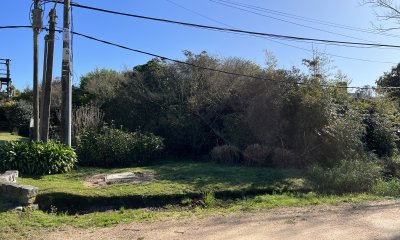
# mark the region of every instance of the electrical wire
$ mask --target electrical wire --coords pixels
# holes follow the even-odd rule
[[[229,3],[223,3],[226,1],[218,1],[210,0],[210,1],[218,4],[224,6],[232,8],[246,12],[251,13],[256,15],[283,22],[298,26],[315,30],[322,32],[323,32],[336,35],[345,37],[357,40],[360,40],[372,43],[377,43],[372,41],[371,41],[360,38],[355,37],[344,34],[339,33],[310,26],[282,19],[264,14],[255,12],[241,7],[238,7]]]
[[[215,19],[207,16],[191,9],[177,3],[171,0],[164,0],[178,7],[202,17],[211,21],[218,23],[227,27],[234,28],[234,27],[225,23]],[[360,61],[365,62],[379,63],[386,64],[398,64],[394,62],[364,59],[345,56],[328,53],[325,52],[326,55],[338,58]],[[256,36],[278,44],[287,46],[301,50],[313,53],[313,51],[312,50],[297,46],[278,41],[265,37]]]
[[[288,13],[270,9],[258,6],[247,4],[239,2],[224,0],[210,0],[208,1],[214,2],[219,1],[217,2],[222,2],[227,3],[238,6],[243,7],[261,12],[263,12],[284,17],[299,20],[306,22],[319,24],[321,25],[349,30],[354,31],[366,33],[379,35],[383,36],[387,36],[395,38],[400,38],[400,36],[399,35],[391,34],[377,30],[366,29],[332,22],[327,21],[313,18],[306,17]]]
[[[17,26],[0,26],[0,29],[11,29],[26,28],[32,28],[32,26],[28,25],[21,25]],[[2,60],[4,59],[0,59],[1,60]]]
[[[70,5],[80,8],[97,11],[118,15],[126,16],[141,19],[180,25],[210,30],[216,30],[225,32],[236,33],[241,33],[258,36],[262,36],[274,38],[279,39],[291,40],[296,41],[321,43],[326,44],[336,44],[340,46],[345,46],[359,47],[361,46],[366,47],[370,47],[383,48],[381,47],[390,48],[400,48],[400,45],[387,44],[377,43],[355,42],[335,40],[324,39],[303,37],[296,36],[275,34],[271,33],[259,32],[254,31],[237,29],[220,27],[199,24],[179,21],[167,19],[151,17],[146,16],[126,13],[110,10],[88,6],[73,3]],[[65,2],[59,1],[60,5]],[[53,3],[54,1],[48,1]]]
[[[145,51],[132,48],[104,40],[97,38],[84,34],[76,32],[70,32],[73,34],[92,40],[127,50],[146,55],[181,64],[201,69],[230,75],[241,77],[245,77],[254,79],[261,80],[276,82],[289,84],[306,85],[310,85],[307,83],[297,82],[295,83],[281,80],[277,80],[269,78],[260,77],[252,75],[235,73],[219,69],[210,68],[174,59],[156,54]],[[356,89],[363,90],[371,89],[375,90],[382,89],[400,89],[400,87],[364,87],[346,86],[342,86],[323,84],[319,84],[320,86],[325,87],[337,88],[346,89]]]
[[[282,83],[298,85],[303,85],[308,86],[308,83],[300,82],[291,82],[282,80],[278,80],[270,78],[266,78],[252,75],[236,73],[218,69],[202,66],[187,62],[170,58],[157,54],[124,46],[119,44],[104,40],[74,31],[71,31],[72,34],[88,39],[127,50],[146,55],[164,60],[167,60],[176,63],[193,67],[200,69],[211,71],[239,77],[245,77],[253,79]],[[365,90],[372,89],[370,90],[389,89],[400,89],[400,87],[365,87],[347,86],[343,86],[324,84],[319,84],[319,86],[324,87],[344,89],[352,89]],[[33,28],[30,26],[0,26],[0,29],[10,28],[14,29],[21,28]],[[62,30],[57,30],[56,28],[55,32],[62,33]],[[48,27],[42,29],[49,31]]]

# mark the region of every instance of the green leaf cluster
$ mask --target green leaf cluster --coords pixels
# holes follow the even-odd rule
[[[126,132],[121,130],[108,127],[104,127],[99,133],[87,132],[82,134],[77,141],[77,151],[79,158],[79,164],[84,166],[119,167],[147,164],[161,154],[164,149],[163,139],[150,133],[130,132]]]
[[[74,150],[71,148],[62,144],[54,142],[41,143],[25,142],[11,141],[0,146],[0,171],[13,170],[18,170],[21,174],[39,175],[43,175],[61,173],[65,173],[73,169],[77,160],[77,156]]]

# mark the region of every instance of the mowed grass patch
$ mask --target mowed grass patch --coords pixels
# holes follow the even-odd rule
[[[49,211],[52,205],[60,210],[72,213],[91,212],[101,209],[117,209],[121,207],[132,208],[155,207],[162,207],[169,204],[179,205],[183,198],[199,199],[206,193],[212,192],[218,199],[232,199],[274,192],[292,192],[301,191],[306,188],[305,181],[302,177],[304,173],[300,170],[288,170],[254,167],[232,166],[221,165],[211,162],[204,162],[169,160],[152,166],[116,169],[80,168],[69,173],[38,177],[32,177],[22,176],[18,181],[24,184],[35,186],[40,189],[37,201],[42,209]],[[120,172],[147,172],[155,175],[155,180],[141,183],[106,185],[98,187],[88,187],[84,185],[85,178],[93,175]]]
[[[28,141],[29,139],[18,135],[4,132],[0,132],[0,144],[3,144],[8,141]]]
[[[168,204],[161,207],[150,207],[131,209],[121,207],[113,210],[100,209],[86,213],[73,213],[55,208],[50,211],[32,211],[20,212],[13,210],[10,205],[0,199],[0,237],[14,239],[19,237],[23,239],[37,230],[70,226],[79,228],[100,227],[107,227],[122,223],[170,220],[191,217],[203,217],[227,214],[235,212],[250,212],[277,207],[300,206],[323,204],[339,204],[344,202],[357,203],[381,199],[373,195],[362,194],[358,195],[320,195],[313,193],[296,193],[294,190],[304,188],[303,172],[299,170],[284,170],[265,168],[230,166],[220,165],[209,162],[178,161],[174,160],[147,167],[116,169],[81,168],[67,174],[63,174],[39,177],[22,177],[19,182],[40,187],[40,194],[48,194],[67,193],[89,198],[95,197],[106,198],[110,195],[119,196],[147,196],[156,195],[160,197],[178,193],[190,193],[178,204]],[[88,175],[110,172],[123,172],[125,171],[147,171],[155,174],[157,179],[152,182],[140,184],[121,184],[91,188],[85,187],[83,183]],[[270,188],[277,190],[274,194],[259,194],[255,196],[245,196],[230,198],[216,198],[217,192],[230,191],[242,191],[252,189],[268,189]],[[69,198],[62,198],[64,206],[70,206]],[[191,193],[198,193],[202,198],[190,198]],[[289,193],[292,189],[294,193]]]
[[[220,165],[210,162],[176,161],[170,161],[147,167],[124,168],[118,169],[82,168],[78,169],[66,174],[61,174],[39,177],[29,177],[23,176],[18,181],[22,183],[39,187],[41,194],[54,193],[67,193],[82,196],[98,196],[111,197],[116,196],[139,195],[143,196],[150,195],[166,195],[177,194],[228,191],[238,191],[266,189],[275,189],[275,191],[283,191],[289,189],[303,188],[303,172],[299,170],[284,170],[278,169]],[[84,184],[85,179],[89,176],[97,174],[110,173],[118,173],[121,172],[148,172],[156,175],[154,181],[137,184],[123,184],[107,185],[99,187],[86,187]]]

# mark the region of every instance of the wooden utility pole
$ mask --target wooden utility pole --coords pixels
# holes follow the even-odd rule
[[[45,102],[44,97],[46,89],[46,77],[47,71],[46,66],[47,68],[48,50],[48,35],[46,35],[44,39],[45,40],[44,49],[43,71],[43,75],[42,80],[43,78],[41,89],[42,96],[41,94],[40,109],[40,116],[43,116],[44,114],[45,105],[44,102]]]
[[[41,118],[41,127],[40,125],[41,133],[40,135],[43,142],[48,142],[50,113],[51,99],[51,88],[53,73],[52,75],[53,69],[54,43],[55,35],[56,13],[56,9],[54,8],[50,11],[49,16],[50,20],[49,21],[49,32],[47,36],[46,34],[45,40],[47,40],[47,48],[46,69],[46,73],[44,83],[44,90],[42,99],[43,103],[42,113]]]
[[[61,129],[62,141],[66,146],[71,146],[71,123],[72,119],[71,115],[72,111],[72,91],[70,57],[70,21],[70,0],[64,0],[64,6],[63,29],[63,41],[62,64],[62,79],[61,77],[62,85],[62,98],[61,121]]]
[[[38,142],[40,137],[39,132],[39,55],[38,36],[41,30],[42,26],[42,10],[39,5],[39,0],[34,0],[34,8],[32,11],[32,16],[33,38],[33,63],[34,61],[33,70],[33,111],[34,123],[33,140]]]

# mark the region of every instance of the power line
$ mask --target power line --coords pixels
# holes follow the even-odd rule
[[[384,44],[375,43],[355,42],[335,40],[302,37],[276,34],[261,32],[229,28],[219,27],[199,24],[159,18],[120,12],[116,11],[99,8],[72,3],[71,6],[97,11],[113,14],[125,16],[147,20],[181,25],[198,28],[228,32],[238,33],[242,33],[250,35],[270,37],[280,39],[284,39],[298,41],[304,41],[320,43],[327,44],[337,44],[341,46],[345,46],[360,47],[360,46],[367,47],[373,47],[400,48],[400,45]],[[60,1],[59,3],[64,4]]]
[[[314,23],[322,25],[327,26],[348,30],[360,32],[372,34],[387,36],[396,38],[400,38],[400,36],[399,35],[391,34],[379,31],[361,28],[327,21],[313,18],[306,17],[288,13],[270,9],[258,6],[247,4],[239,2],[224,0],[210,0],[208,1],[214,2],[219,1],[217,2],[222,2],[254,10],[261,12],[269,13],[275,15],[282,16],[288,18],[290,18],[307,22]]]
[[[0,29],[11,29],[26,28],[32,28],[32,26],[28,25],[24,25],[20,26],[0,26]],[[1,60],[3,60],[2,58]]]
[[[254,14],[260,16],[268,18],[287,23],[298,26],[315,30],[327,33],[341,36],[354,39],[359,40],[365,41],[373,43],[372,41],[367,40],[360,38],[355,37],[340,33],[322,29],[302,24],[275,17],[260,13],[249,10],[228,2],[226,1],[220,1],[210,0],[210,1],[215,3],[221,5],[239,10]]]
[[[141,50],[135,49],[129,47],[114,43],[104,40],[80,33],[76,32],[70,32],[73,34],[92,40],[120,48],[131,51],[166,60],[180,64],[191,66],[197,68],[220,73],[241,77],[245,77],[260,80],[270,81],[282,83],[292,84],[305,85],[310,85],[307,83],[303,83],[299,82],[295,83],[281,80],[277,80],[269,78],[260,77],[252,75],[235,73],[223,70],[206,67],[174,59],[156,54]],[[358,90],[367,89],[371,89],[375,90],[380,89],[400,89],[400,87],[364,87],[342,86],[337,86],[325,84],[318,84],[323,87],[327,87],[347,89],[360,89]]]
[[[309,83],[297,82],[292,82],[281,80],[276,80],[276,79],[260,77],[252,75],[236,73],[218,69],[206,67],[183,61],[174,59],[157,54],[145,51],[132,48],[94,37],[88,35],[73,31],[71,31],[72,34],[83,37],[88,39],[117,47],[123,49],[150,56],[153,57],[159,58],[163,60],[167,60],[172,62],[197,68],[210,71],[241,77],[245,77],[254,79],[281,83],[301,85],[309,86]],[[369,89],[373,90],[386,89],[400,89],[400,87],[366,87],[346,86],[323,84],[319,84],[319,86],[324,87],[347,89],[367,90]],[[31,28],[31,26],[8,26],[8,28]],[[62,30],[54,30],[57,32],[62,33]],[[49,31],[48,27],[42,29]],[[1,28],[7,28],[5,27],[0,27]]]
[[[234,28],[234,27],[225,23],[210,17],[188,8],[175,2],[171,0],[164,0],[178,7],[186,10],[211,21],[218,23],[227,27]],[[394,62],[364,59],[345,56],[328,53],[323,53],[325,54],[333,57],[351,60],[355,60],[359,61],[376,63],[389,64],[398,64]],[[301,50],[309,52],[313,52],[312,50],[297,46],[282,42],[277,41],[266,37],[256,36],[273,42],[279,44],[287,46]]]

